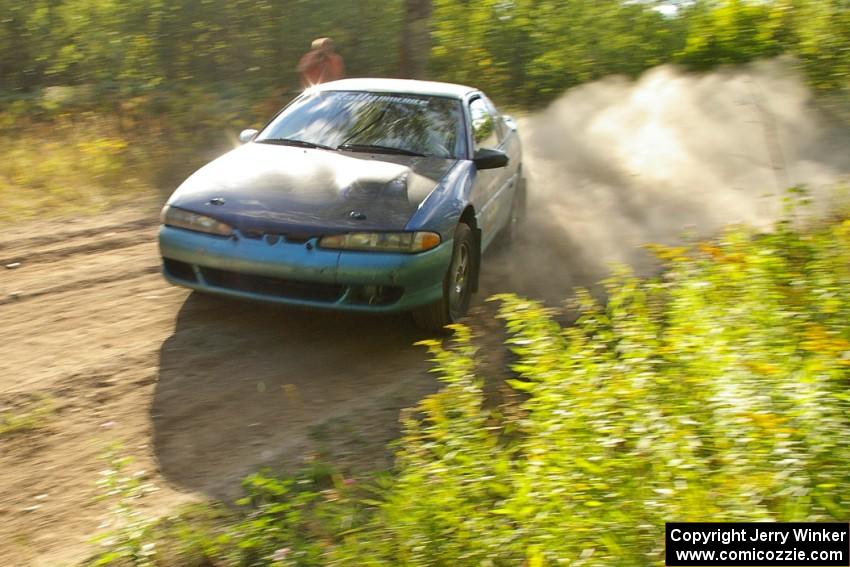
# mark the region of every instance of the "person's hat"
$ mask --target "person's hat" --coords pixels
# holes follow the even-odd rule
[[[322,38],[318,38],[313,40],[311,46],[312,49],[320,49],[324,47],[333,47],[334,43],[332,39],[328,37],[324,37]]]

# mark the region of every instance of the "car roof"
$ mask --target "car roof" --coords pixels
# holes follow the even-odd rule
[[[468,94],[478,90],[471,87],[450,83],[403,79],[369,78],[356,78],[354,79],[344,79],[316,85],[312,89],[320,91],[356,91],[396,93],[437,96],[462,99]]]

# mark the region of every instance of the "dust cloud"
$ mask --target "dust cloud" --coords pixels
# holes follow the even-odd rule
[[[485,260],[484,292],[511,291],[556,302],[568,296],[573,286],[590,286],[606,276],[612,264],[625,264],[643,275],[653,270],[654,262],[640,244],[680,242],[683,234],[708,237],[730,222],[767,226],[781,211],[781,197],[791,185],[804,184],[815,196],[824,195],[850,171],[850,139],[845,128],[832,123],[816,109],[809,91],[789,60],[778,59],[706,74],[689,74],[669,66],[652,69],[635,81],[614,77],[569,90],[544,111],[519,119],[529,191],[528,221],[525,241],[509,252],[500,252],[489,269]]]

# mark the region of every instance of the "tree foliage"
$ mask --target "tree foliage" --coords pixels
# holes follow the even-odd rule
[[[225,81],[257,89],[296,85],[295,64],[316,36],[332,36],[343,47],[351,74],[392,75],[396,69],[400,4],[398,0],[330,1],[304,0],[185,0],[178,2],[162,0],[33,0],[24,4],[15,0],[0,0],[0,69],[4,78],[3,90],[23,91],[51,85],[93,84],[134,89],[159,87],[172,88],[175,83],[212,84]]]
[[[176,3],[163,0],[29,0],[0,0],[0,73],[3,92],[24,93],[56,85],[88,85],[96,89],[100,100],[111,92],[124,96],[142,90],[180,91],[182,85],[231,84],[252,91],[296,88],[295,64],[314,36],[334,36],[351,76],[408,76],[421,58],[409,51],[429,44],[422,36],[423,17],[430,19],[430,77],[473,84],[516,106],[544,103],[568,87],[612,73],[633,75],[659,63],[678,62],[695,69],[793,52],[804,62],[816,88],[847,91],[850,65],[850,19],[847,0],[699,0],[681,5],[676,15],[663,15],[658,1],[626,2],[619,0],[363,0],[184,0]]]

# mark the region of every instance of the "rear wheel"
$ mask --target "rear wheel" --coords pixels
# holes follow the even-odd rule
[[[414,322],[420,327],[429,330],[442,330],[444,326],[457,321],[465,314],[469,306],[474,278],[478,265],[478,256],[472,229],[464,223],[460,223],[455,230],[453,253],[451,262],[443,283],[443,297],[435,303],[416,309],[413,313]]]

